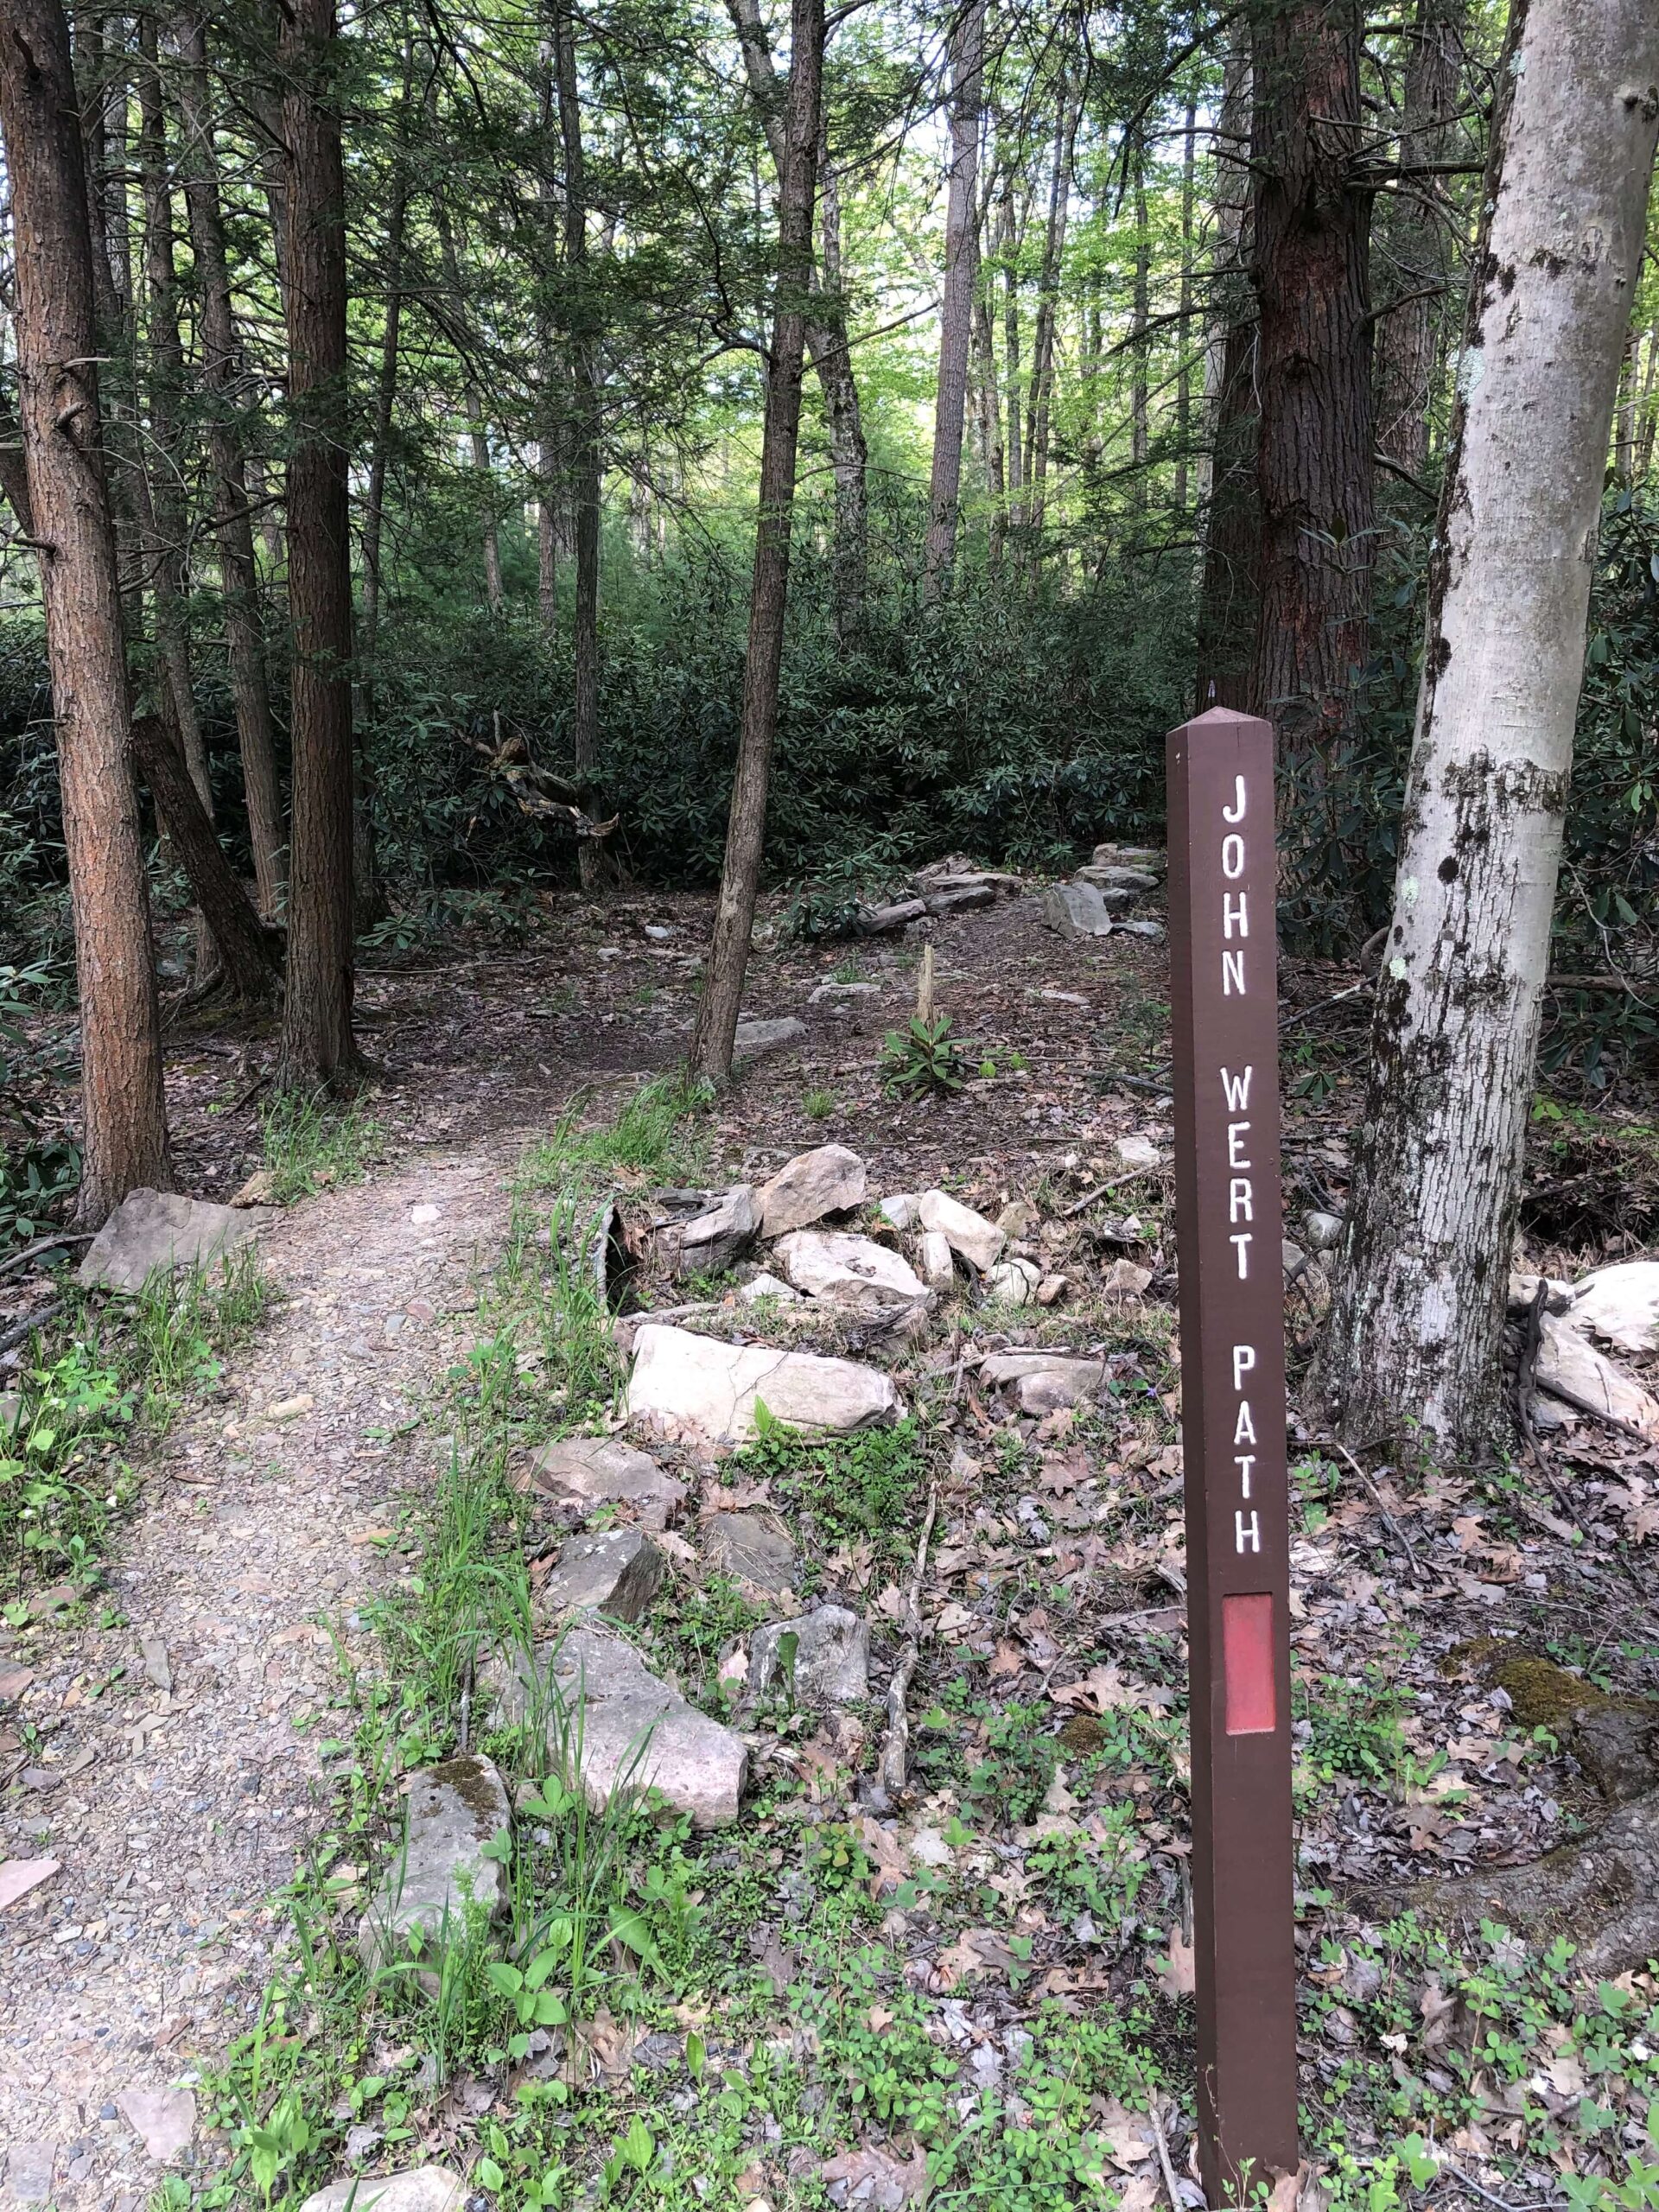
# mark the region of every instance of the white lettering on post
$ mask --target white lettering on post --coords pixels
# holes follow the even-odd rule
[[[1242,1495],[1248,1501],[1251,1495],[1250,1471],[1255,1463],[1255,1455],[1235,1455],[1235,1465],[1240,1469]]]
[[[1236,1423],[1234,1440],[1235,1445],[1245,1443],[1255,1444],[1257,1440],[1249,1402],[1243,1399],[1239,1405]]]
[[[1232,1349],[1232,1366],[1234,1388],[1236,1391],[1241,1390],[1244,1375],[1255,1370],[1258,1362],[1255,1348],[1247,1344],[1236,1344]]]
[[[1236,796],[1234,807],[1230,808],[1224,806],[1221,810],[1224,819],[1230,823],[1242,822],[1245,816],[1247,801],[1245,780],[1243,773],[1238,773],[1236,778]]]
[[[1227,1131],[1228,1163],[1230,1168],[1249,1170],[1254,1163],[1248,1158],[1241,1156],[1240,1147],[1243,1137],[1250,1130],[1251,1123],[1248,1119],[1228,1122]]]
[[[1243,874],[1246,857],[1244,842],[1236,833],[1231,833],[1223,840],[1221,850],[1221,861],[1224,875],[1230,880],[1236,880]]]
[[[1236,1548],[1238,1554],[1243,1554],[1248,1550],[1259,1554],[1261,1548],[1261,1540],[1258,1512],[1253,1510],[1249,1516],[1248,1523],[1243,1510],[1236,1510]]]
[[[1224,1098],[1229,1111],[1235,1114],[1248,1113],[1253,1065],[1247,1065],[1241,1076],[1235,1077],[1224,1066],[1220,1071]]]
[[[1233,1234],[1229,1240],[1236,1249],[1237,1258],[1237,1269],[1238,1280],[1248,1280],[1247,1255],[1249,1247],[1253,1241],[1252,1234],[1248,1231]]]
[[[1247,1178],[1233,1178],[1230,1183],[1229,1218],[1231,1223],[1253,1221],[1253,1185]]]
[[[1224,951],[1222,956],[1223,995],[1247,995],[1244,969],[1244,953],[1241,950],[1234,952]]]
[[[1249,938],[1247,902],[1248,893],[1241,892],[1235,899],[1231,894],[1223,893],[1224,938],[1230,939],[1236,932],[1242,940]]]

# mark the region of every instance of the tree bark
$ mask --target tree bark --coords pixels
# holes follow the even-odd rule
[[[353,1036],[352,616],[349,530],[345,193],[340,121],[333,79],[336,60],[335,0],[296,0],[282,22],[278,51],[287,86],[283,109],[289,408],[292,425],[288,477],[289,592],[293,643],[291,685],[292,836],[288,955],[281,1060],[283,1082],[293,1086],[332,1085],[359,1065]]]
[[[1071,193],[1075,138],[1081,111],[1081,99],[1074,99],[1069,82],[1063,77],[1058,92],[1057,125],[1027,419],[1027,451],[1030,494],[1027,518],[1033,531],[1029,564],[1034,580],[1041,560],[1040,534],[1045,517],[1046,491],[1056,362],[1059,290]]]
[[[592,790],[598,754],[599,694],[598,614],[600,582],[601,464],[600,438],[598,337],[588,275],[585,168],[573,16],[569,0],[556,0],[555,18],[558,100],[564,165],[564,251],[567,276],[574,296],[570,336],[570,377],[574,412],[572,490],[575,527],[574,664],[572,740],[574,777],[584,810],[593,813]],[[601,887],[604,856],[597,839],[579,837],[578,862],[582,888],[590,893]]]
[[[1017,531],[1024,522],[1024,459],[1021,433],[1020,333],[1019,251],[1020,238],[1015,213],[1014,168],[1010,160],[999,203],[998,244],[1003,274],[1004,384],[1007,397],[1007,524]]]
[[[1253,23],[1253,254],[1259,326],[1255,384],[1261,407],[1257,468],[1261,509],[1260,598],[1251,686],[1254,708],[1278,721],[1288,830],[1304,848],[1328,844],[1332,836],[1328,759],[1348,726],[1353,679],[1366,658],[1373,526],[1374,421],[1368,260],[1373,181],[1363,161],[1366,133],[1360,101],[1361,9],[1351,0],[1260,0]]]
[[[1447,215],[1434,203],[1433,178],[1424,178],[1409,192],[1391,197],[1385,229],[1399,300],[1383,313],[1377,326],[1377,450],[1412,478],[1421,480],[1429,461],[1429,416],[1444,302],[1450,277]],[[1466,0],[1419,0],[1405,71],[1401,119],[1400,165],[1402,171],[1448,161],[1452,154],[1451,121],[1458,105]]]
[[[1179,353],[1175,409],[1176,461],[1174,476],[1174,504],[1178,515],[1185,515],[1187,505],[1192,436],[1192,366],[1190,354],[1193,274],[1192,254],[1193,224],[1196,194],[1196,101],[1189,95],[1185,111],[1181,205],[1181,255],[1177,334]]]
[[[805,342],[818,382],[824,409],[836,493],[836,531],[832,558],[837,639],[843,645],[854,642],[861,624],[868,563],[868,457],[857,383],[853,371],[842,284],[839,188],[821,115],[817,155],[822,248],[819,283],[809,307]],[[780,183],[785,156],[784,114],[786,89],[779,82],[758,0],[727,0],[739,41],[747,75]]]
[[[162,825],[189,881],[193,895],[210,935],[223,975],[238,998],[251,1001],[267,1001],[276,995],[281,963],[277,938],[265,930],[226,859],[175,739],[159,715],[141,715],[132,720],[131,755],[149,791]]]
[[[764,423],[751,607],[740,733],[720,893],[692,1047],[692,1064],[698,1072],[723,1085],[729,1079],[763,856],[770,765],[776,734],[802,391],[806,314],[812,279],[812,215],[825,26],[823,0],[792,0],[791,57],[779,199],[779,264]]]
[[[984,0],[971,0],[957,22],[952,41],[952,90],[943,301],[930,492],[930,518],[924,556],[923,599],[931,601],[948,588],[955,560],[969,365],[977,269],[977,175],[983,67]]]
[[[1147,495],[1146,474],[1150,449],[1149,385],[1147,340],[1149,315],[1150,252],[1144,146],[1137,143],[1134,157],[1134,207],[1136,234],[1131,312],[1131,467],[1135,472],[1130,486],[1135,506],[1145,506]]]
[[[209,411],[206,438],[211,466],[229,663],[259,911],[268,921],[280,915],[285,894],[285,843],[243,441],[236,410],[235,387],[242,364],[234,325],[214,137],[205,20],[194,13],[180,27],[179,96],[186,129],[181,170],[199,290],[200,341]]]
[[[1659,18],[1648,0],[1613,0],[1591,12],[1573,0],[1532,0],[1511,16],[1461,368],[1452,442],[1431,566],[1428,627],[1390,936],[1376,994],[1367,1103],[1323,1381],[1340,1433],[1354,1442],[1400,1433],[1407,1420],[1460,1459],[1486,1446],[1499,1413],[1501,1336],[1568,782],[1610,421],[1641,256],[1659,118]]]
[[[474,474],[479,488],[480,530],[486,601],[493,613],[501,611],[503,590],[493,477],[481,397],[472,371],[463,359],[461,365],[464,401]],[[433,209],[447,287],[458,324],[465,321],[465,307],[459,260],[453,230],[440,190],[434,197]]]
[[[1209,454],[1201,499],[1203,554],[1197,620],[1198,663],[1195,696],[1199,712],[1217,706],[1249,710],[1256,613],[1256,560],[1261,533],[1255,467],[1259,419],[1255,369],[1257,331],[1253,287],[1249,279],[1250,238],[1248,153],[1253,101],[1249,42],[1242,36],[1229,54],[1215,139],[1218,183],[1216,233],[1211,276],[1212,310],[1206,347],[1205,404]]]
[[[77,1217],[94,1226],[133,1188],[170,1184],[151,938],[137,795],[127,756],[130,716],[116,554],[100,440],[97,316],[86,170],[67,22],[59,0],[10,0],[0,53],[0,129],[3,129],[16,250],[20,410],[35,525],[57,732],[62,814],[75,936],[82,1052],[83,1164]]]

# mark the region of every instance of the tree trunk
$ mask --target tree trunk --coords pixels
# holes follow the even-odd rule
[[[461,372],[473,469],[479,488],[481,539],[486,601],[493,613],[500,612],[503,593],[494,486],[481,397],[474,375],[463,359]],[[459,261],[453,230],[442,197],[435,194],[433,207],[445,278],[457,325],[465,323],[465,306]]]
[[[993,571],[1000,569],[1005,526],[1006,474],[1001,403],[996,369],[995,337],[989,303],[982,295],[975,302],[975,334],[977,359],[980,430],[987,489],[991,506],[987,558]]]
[[[817,156],[823,252],[818,286],[809,305],[805,341],[822,392],[836,491],[836,536],[832,558],[837,639],[842,645],[853,642],[861,626],[868,571],[868,459],[858,390],[852,365],[842,278],[839,190],[821,115]],[[785,89],[779,79],[758,0],[727,0],[741,51],[747,76],[780,182],[785,156]]]
[[[537,500],[537,543],[538,562],[537,601],[539,622],[544,643],[551,646],[557,636],[557,522],[555,498],[550,487],[558,468],[556,441],[542,440],[537,454],[543,486]]]
[[[1626,342],[1618,391],[1614,440],[1614,467],[1618,484],[1628,489],[1635,481],[1637,450],[1637,420],[1641,332],[1632,328]]]
[[[1656,377],[1659,372],[1659,326],[1648,330],[1646,362],[1643,377],[1637,438],[1637,473],[1638,480],[1645,480],[1650,467],[1656,429],[1656,412],[1654,403]]]
[[[1131,314],[1131,467],[1135,473],[1130,492],[1135,506],[1145,506],[1147,495],[1145,472],[1148,463],[1150,445],[1148,371],[1147,344],[1149,315],[1150,247],[1143,145],[1137,144],[1134,158],[1134,204],[1136,234]]]
[[[1007,526],[1018,530],[1024,521],[1024,475],[1021,418],[1020,277],[1018,261],[1020,234],[1015,217],[1014,169],[1010,161],[999,204],[998,243],[1003,273],[1004,384],[1007,397]]]
[[[1327,760],[1348,725],[1353,678],[1366,658],[1373,526],[1373,410],[1368,260],[1372,182],[1363,164],[1366,132],[1360,101],[1361,12],[1357,0],[1288,0],[1260,8],[1254,19],[1253,251],[1259,323],[1255,383],[1261,406],[1257,466],[1261,508],[1260,599],[1251,687],[1254,709],[1278,721],[1287,824],[1296,843],[1327,849],[1334,834]]]
[[[570,336],[570,372],[574,415],[572,493],[575,522],[574,675],[572,728],[574,777],[583,808],[593,813],[592,789],[598,753],[599,693],[598,615],[600,581],[601,466],[600,441],[598,336],[594,301],[588,282],[585,173],[573,16],[569,0],[556,0],[556,48],[560,120],[564,162],[564,250],[567,276],[575,297]],[[578,861],[582,889],[591,893],[602,885],[604,856],[597,839],[578,839]]]
[[[1184,516],[1187,506],[1192,435],[1192,374],[1190,352],[1192,296],[1192,248],[1196,173],[1196,101],[1189,95],[1185,111],[1181,210],[1181,254],[1177,334],[1179,353],[1175,408],[1176,461],[1174,476],[1174,504],[1178,515]]]
[[[1034,580],[1039,565],[1057,349],[1058,296],[1071,183],[1073,152],[1081,106],[1064,77],[1059,86],[1057,126],[1027,412],[1027,445],[1030,491],[1027,516],[1033,532],[1029,565]]]
[[[763,434],[752,596],[741,725],[720,893],[692,1047],[696,1071],[722,1085],[729,1079],[763,856],[769,772],[777,727],[804,365],[805,317],[811,284],[813,194],[825,28],[823,0],[792,0],[791,60],[779,179],[778,275]]]
[[[1429,410],[1439,347],[1438,340],[1449,275],[1447,215],[1434,204],[1434,180],[1428,176],[1389,200],[1385,230],[1398,302],[1385,310],[1377,323],[1377,451],[1414,479],[1421,481],[1429,460]],[[1458,106],[1466,0],[1419,0],[1404,75],[1399,165],[1403,171],[1445,162],[1452,156],[1452,118]]]
[[[1535,0],[1512,15],[1475,269],[1450,459],[1431,565],[1428,626],[1389,941],[1377,990],[1367,1104],[1323,1381],[1341,1433],[1355,1443],[1419,1427],[1449,1454],[1466,1459],[1488,1444],[1500,1404],[1500,1345],[1572,753],[1611,413],[1643,248],[1659,111],[1659,17],[1647,0],[1613,0],[1591,12],[1574,0]]]
[[[1197,618],[1198,664],[1195,697],[1199,712],[1217,706],[1248,710],[1256,613],[1256,559],[1261,534],[1255,468],[1259,420],[1255,370],[1257,330],[1253,288],[1249,280],[1249,151],[1252,92],[1248,41],[1242,36],[1229,54],[1215,140],[1219,182],[1211,284],[1213,308],[1205,354],[1205,407],[1209,454],[1202,498],[1202,563]]]
[[[160,715],[141,715],[132,720],[131,755],[152,796],[159,818],[185,872],[216,951],[220,969],[238,997],[249,1001],[267,1001],[276,995],[281,963],[276,938],[264,929],[227,861],[176,741]]]
[[[333,1084],[359,1065],[353,1035],[352,615],[349,529],[345,191],[339,114],[334,104],[335,0],[296,0],[283,21],[278,50],[287,86],[283,109],[286,296],[292,447],[288,470],[289,590],[293,644],[291,686],[292,840],[287,971],[281,1059],[283,1082],[294,1086]]]
[[[179,93],[187,139],[181,167],[199,293],[200,340],[209,411],[207,432],[223,592],[229,662],[259,911],[270,921],[281,912],[285,894],[285,844],[243,442],[233,396],[239,366],[216,159],[205,22],[195,15],[181,25]]]
[[[63,825],[76,945],[82,1053],[83,1166],[77,1216],[94,1226],[133,1188],[170,1183],[151,939],[137,804],[127,751],[130,731],[117,561],[100,441],[97,317],[85,162],[67,28],[59,0],[10,0],[0,55],[0,128],[3,128],[15,244],[20,410],[36,531],[57,734]]]
[[[944,289],[930,493],[930,518],[924,557],[923,598],[931,601],[948,588],[956,552],[969,362],[977,271],[977,173],[983,68],[984,0],[972,0],[957,22],[952,41],[952,85]]]

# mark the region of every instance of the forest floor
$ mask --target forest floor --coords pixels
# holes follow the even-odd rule
[[[22,1566],[0,1628],[0,1847],[33,1885],[0,1892],[0,2135],[11,2201],[65,2207],[296,2202],[328,2179],[441,2164],[488,2204],[719,2207],[1194,2205],[1182,1531],[1164,948],[1137,937],[1062,942],[1026,897],[937,925],[938,995],[979,1071],[957,1096],[903,1103],[885,1091],[880,1040],[910,1012],[920,942],[759,948],[746,1011],[806,1024],[709,1108],[658,1082],[688,1041],[708,903],[639,895],[558,906],[528,942],[410,952],[360,985],[370,1084],[340,1128],[260,1131],[264,1036],[174,1033],[168,1089],[181,1186],[223,1199],[263,1162],[298,1197],[260,1241],[269,1315],[200,1370],[164,1432],[101,1447],[127,1507],[44,1588]],[[1578,1977],[1567,1951],[1486,1930],[1455,1942],[1364,1902],[1378,1884],[1525,1862],[1602,1817],[1596,1774],[1561,1719],[1597,1688],[1634,1700],[1659,1693],[1658,1482],[1650,1450],[1586,1421],[1506,1466],[1443,1471],[1345,1461],[1297,1414],[1293,1487],[1302,2096],[1315,2198],[1344,2205],[1659,2203],[1659,1988],[1646,1971]],[[870,1198],[939,1185],[1009,1227],[1068,1287],[1050,1307],[947,1302],[903,1339],[696,1286],[707,1332],[849,1354],[891,1370],[908,1410],[899,1427],[830,1445],[771,1433],[734,1456],[662,1452],[687,1488],[662,1586],[629,1635],[650,1666],[746,1738],[751,1779],[737,1824],[706,1834],[619,1808],[584,1821],[482,1692],[483,1661],[548,1574],[563,1529],[524,1484],[531,1448],[603,1419],[626,1367],[561,1253],[606,1195],[762,1179],[795,1154],[836,1141],[868,1162]],[[359,1962],[357,1923],[400,1831],[408,1776],[467,1744],[469,1729],[518,1794],[510,1936],[477,1926],[429,1982]],[[707,1523],[729,1510],[768,1515],[795,1546],[795,1594],[846,1605],[872,1625],[869,1704],[820,1718],[781,1696],[735,1705],[738,1662],[777,1601],[712,1567]],[[1655,1139],[1633,1109],[1541,1120],[1529,1201],[1532,1263],[1567,1277],[1652,1240]],[[1351,971],[1292,963],[1285,977],[1287,1231],[1343,1199],[1364,1016]],[[1100,1404],[1029,1414],[976,1373],[979,1356],[1015,1344],[1103,1353],[1113,1381]],[[884,1702],[915,1590],[920,1632],[906,1790],[879,1788]],[[1327,1294],[1312,1267],[1287,1292],[1294,1397]],[[53,1286],[16,1277],[0,1288],[20,1314]],[[838,1005],[810,995],[826,979],[877,986]]]

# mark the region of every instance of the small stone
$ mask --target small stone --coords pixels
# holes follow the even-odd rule
[[[864,1205],[867,1190],[867,1170],[864,1160],[844,1146],[830,1143],[795,1157],[768,1180],[759,1192],[757,1211],[760,1236],[770,1239],[802,1229],[831,1213],[849,1211]]]
[[[901,1257],[888,1248],[856,1235],[807,1230],[795,1230],[781,1238],[774,1249],[793,1287],[811,1297],[855,1311],[878,1313],[926,1301],[928,1289]]]
[[[939,1297],[949,1295],[955,1287],[955,1262],[950,1242],[942,1231],[935,1230],[923,1231],[920,1240],[919,1253],[922,1277],[928,1288]]]
[[[814,988],[809,996],[809,1004],[836,1003],[850,999],[855,1000],[880,996],[880,988],[877,983],[865,982],[839,982],[832,980],[822,982]]]
[[[3,1910],[60,1872],[60,1862],[55,1859],[41,1858],[31,1859],[9,1859],[0,1863],[0,1910]]]
[[[1106,1270],[1102,1279],[1102,1290],[1108,1294],[1139,1297],[1143,1295],[1152,1281],[1152,1270],[1124,1258],[1119,1258]]]
[[[1334,1249],[1340,1240],[1344,1225],[1342,1217],[1333,1213],[1313,1210],[1304,1217],[1303,1228],[1309,1246],[1315,1253]]]
[[[643,1618],[664,1576],[667,1562],[664,1554],[640,1529],[632,1527],[570,1539],[537,1594],[537,1616],[554,1621],[584,1612],[601,1612],[625,1624],[634,1625]]]
[[[334,2182],[308,2197],[300,2212],[461,2212],[467,2201],[466,2183],[443,2167],[429,2165],[387,2177],[352,2176]]]
[[[740,1020],[735,1033],[734,1052],[736,1058],[752,1058],[766,1055],[805,1039],[805,1025],[793,1016],[779,1019]]]
[[[772,1416],[800,1428],[842,1433],[902,1418],[903,1403],[889,1376],[880,1370],[855,1362],[756,1346],[738,1346],[658,1322],[639,1328],[626,1402],[629,1417],[694,1432],[713,1442],[747,1442],[756,1434],[755,1403],[760,1399]]]
[[[923,1193],[918,1200],[918,1217],[923,1228],[942,1233],[952,1249],[982,1274],[992,1267],[1001,1255],[1007,1239],[1002,1231],[980,1214],[940,1190],[933,1189]]]
[[[165,1643],[159,1637],[142,1637],[139,1647],[145,1675],[157,1688],[169,1694],[172,1688],[172,1674]]]
[[[1281,1238],[1281,1252],[1283,1270],[1287,1281],[1294,1281],[1312,1264],[1306,1253],[1288,1238]]]
[[[371,1906],[359,1923],[359,1950],[370,1971],[404,1955],[415,1929],[421,1930],[423,1955],[429,1955],[449,1936],[462,1936],[469,1905],[492,1921],[505,1907],[504,1867],[500,1857],[484,1849],[511,1832],[511,1807],[500,1776],[490,1760],[469,1752],[416,1773],[410,1779],[405,1840],[394,1856]]]
[[[1109,935],[1113,926],[1108,899],[1096,886],[1081,881],[1052,885],[1043,893],[1042,918],[1045,925],[1071,939]]]
[[[1116,931],[1121,934],[1131,934],[1153,941],[1159,941],[1164,938],[1166,932],[1164,925],[1150,918],[1118,919],[1115,925]]]
[[[237,1246],[249,1240],[272,1215],[257,1208],[238,1209],[143,1188],[131,1191],[106,1221],[84,1257],[76,1279],[81,1286],[136,1294],[156,1271],[169,1273],[181,1266],[209,1268]]]
[[[1086,1397],[1104,1395],[1108,1371],[1103,1357],[1092,1358],[1059,1351],[1033,1350],[988,1354],[982,1359],[979,1371],[984,1381],[995,1386],[1015,1385],[1024,1410],[1046,1412],[1075,1404]],[[1027,1404],[1024,1385],[1037,1376],[1045,1378],[1042,1391],[1034,1393]]]
[[[894,1229],[903,1232],[913,1227],[918,1218],[919,1198],[914,1193],[897,1193],[884,1197],[880,1202],[878,1211]]]
[[[570,1435],[544,1446],[534,1456],[519,1485],[586,1512],[602,1503],[626,1503],[634,1508],[644,1524],[660,1529],[685,1497],[685,1486],[667,1474],[653,1458],[619,1439]]]
[[[715,1205],[684,1221],[669,1224],[655,1231],[654,1245],[668,1270],[675,1275],[721,1273],[747,1249],[754,1236],[757,1218],[754,1191],[746,1182],[728,1188]]]
[[[229,1204],[233,1208],[245,1208],[272,1205],[275,1202],[275,1179],[270,1171],[261,1169],[251,1173],[232,1196]]]
[[[999,1302],[1012,1306],[1022,1306],[1033,1301],[1039,1279],[1037,1268],[1027,1260],[1016,1257],[1000,1262],[992,1267],[985,1279],[987,1295]]]
[[[643,927],[643,932],[647,939],[654,943],[665,943],[678,933],[677,925],[645,924]]]
[[[9,2192],[20,2206],[43,2205],[53,2196],[57,2145],[53,2141],[14,2141],[9,2148],[5,2166],[5,2178]]]
[[[709,1564],[770,1597],[780,1595],[791,1587],[797,1567],[797,1549],[788,1535],[754,1514],[719,1513],[710,1518],[703,1544],[703,1556]]]
[[[302,1417],[315,1409],[315,1398],[310,1393],[301,1393],[276,1402],[266,1408],[264,1418],[272,1422],[283,1424]]]
[[[997,1217],[995,1224],[1010,1242],[1017,1242],[1030,1236],[1039,1224],[1039,1217],[1036,1209],[1027,1200],[1014,1200],[1004,1206]]]
[[[738,1291],[738,1297],[746,1303],[756,1303],[764,1299],[774,1299],[785,1303],[802,1303],[802,1294],[787,1282],[767,1271],[761,1270],[742,1285]]]
[[[119,2111],[140,2137],[150,2158],[159,2164],[168,2164],[188,2147],[194,2134],[197,2102],[189,2088],[175,2088],[160,2092],[127,2091],[116,2099]]]
[[[411,1209],[410,1217],[412,1224],[423,1226],[435,1223],[440,1218],[441,1210],[437,1205],[429,1202],[415,1205]]]
[[[1165,1155],[1158,1145],[1143,1135],[1134,1135],[1116,1140],[1115,1148],[1121,1164],[1126,1168],[1141,1170],[1156,1167],[1163,1164]]]
[[[1042,1278],[1039,1284],[1036,1295],[1038,1303],[1045,1306],[1053,1306],[1063,1297],[1067,1287],[1067,1278],[1060,1274],[1052,1274]]]
[[[868,1624],[846,1608],[826,1605],[801,1618],[761,1627],[752,1641],[748,1681],[751,1696],[760,1697],[779,1681],[786,1684],[795,1705],[813,1709],[860,1703],[867,1697],[870,1633]],[[785,1638],[794,1637],[792,1666],[785,1659]]]

